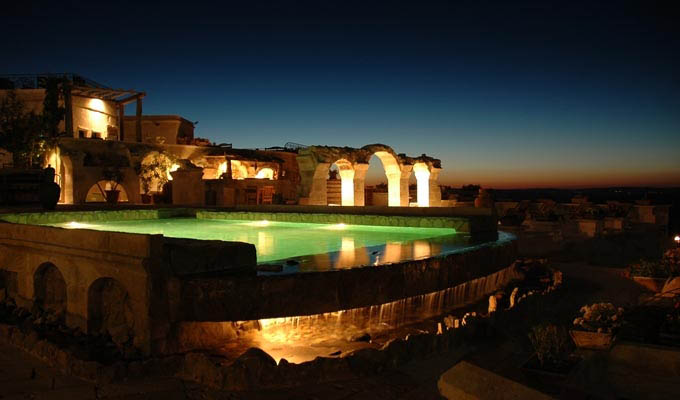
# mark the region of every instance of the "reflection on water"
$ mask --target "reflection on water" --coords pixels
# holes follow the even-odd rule
[[[257,236],[258,238],[256,247],[258,253],[264,256],[268,256],[272,254],[274,249],[274,238],[272,234],[266,231],[258,231]]]
[[[430,257],[431,255],[430,243],[425,241],[417,240],[413,242],[413,259],[417,259],[416,260]]]

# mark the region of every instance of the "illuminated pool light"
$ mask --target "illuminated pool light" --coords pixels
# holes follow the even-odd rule
[[[329,225],[325,227],[325,229],[336,230],[343,230],[347,228],[347,225],[344,223],[339,223],[337,224]]]

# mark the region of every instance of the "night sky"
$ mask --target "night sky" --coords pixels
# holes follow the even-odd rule
[[[256,2],[223,2],[219,8],[191,0],[179,5],[128,5],[124,2],[92,2],[87,7],[58,1],[44,5],[28,1],[3,7],[0,18],[1,52],[0,73],[74,72],[109,86],[146,91],[145,114],[177,114],[197,123],[195,135],[243,148],[278,146],[290,142],[360,147],[370,143],[388,143],[398,152],[416,156],[425,153],[443,160],[442,184],[477,184],[493,187],[577,187],[627,185],[680,185],[680,15],[663,4],[649,1],[592,3],[508,2],[373,2],[365,1],[277,1],[274,6]]]

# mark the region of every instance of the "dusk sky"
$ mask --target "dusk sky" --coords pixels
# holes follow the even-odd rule
[[[109,86],[146,91],[144,114],[177,114],[197,123],[195,135],[242,148],[281,146],[288,142],[360,147],[372,143],[386,143],[400,153],[416,156],[424,153],[442,160],[441,183],[457,186],[474,183],[490,187],[574,187],[628,185],[680,186],[680,14],[655,2],[604,2],[551,6],[546,2],[455,2],[278,1],[275,8],[259,2],[224,2],[219,9],[197,3],[127,6],[122,2],[95,2],[83,7],[57,1],[46,7],[30,1],[3,9],[0,24],[2,47],[0,73],[74,72]]]

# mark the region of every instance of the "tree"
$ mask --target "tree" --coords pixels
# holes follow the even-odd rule
[[[56,145],[56,139],[59,134],[59,126],[65,115],[65,108],[60,103],[64,86],[68,84],[67,79],[50,77],[45,80],[45,97],[43,101],[43,112],[38,115],[31,111],[27,111],[24,102],[19,98],[14,90],[8,91],[6,96],[0,100],[0,146],[13,154],[15,165],[22,167],[31,167],[40,162],[41,157]]]
[[[59,134],[59,124],[64,119],[65,113],[65,107],[59,105],[60,97],[62,97],[64,86],[68,84],[67,80],[64,78],[49,77],[45,82],[45,97],[43,103],[42,122],[45,136],[49,138],[56,138]]]
[[[45,152],[45,144],[41,134],[42,128],[42,118],[31,111],[26,111],[24,102],[16,96],[16,91],[12,90],[7,92],[6,96],[0,100],[0,146],[13,154],[15,166],[30,167],[39,160],[39,156]]]

